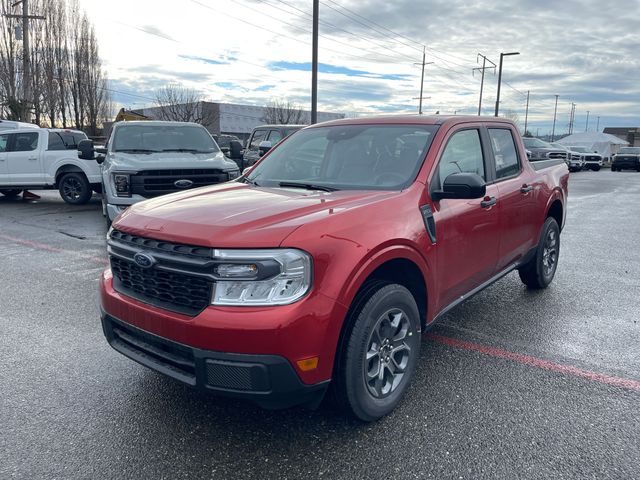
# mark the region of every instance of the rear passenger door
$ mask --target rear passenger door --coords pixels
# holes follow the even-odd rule
[[[518,133],[511,128],[505,125],[505,127],[488,127],[487,131],[491,146],[493,161],[492,167],[495,172],[495,184],[498,190],[501,205],[500,222],[500,243],[497,269],[501,270],[514,263],[536,244],[536,226],[538,222],[532,173],[524,169],[524,162],[517,146]]]
[[[10,183],[14,185],[27,186],[31,185],[35,186],[44,184],[44,174],[42,170],[40,152],[40,146],[41,136],[39,132],[20,132],[18,133],[10,133],[9,138],[7,158],[7,165]]]
[[[442,199],[434,203],[435,209],[433,213],[436,226],[437,280],[440,291],[440,309],[450,304],[487,280],[493,275],[497,261],[500,237],[500,227],[499,222],[500,202],[496,186],[488,184],[485,198],[474,199]],[[478,174],[486,181],[491,181],[491,176],[488,145],[479,125],[475,128],[466,128],[456,131],[449,136],[437,164],[436,170],[432,178],[430,188],[440,190],[445,178],[451,174],[461,172]]]

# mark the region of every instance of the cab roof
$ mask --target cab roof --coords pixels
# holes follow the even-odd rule
[[[415,114],[411,115],[395,115],[373,116],[356,118],[333,120],[313,125],[315,126],[357,125],[370,124],[385,124],[389,125],[400,124],[435,125],[450,125],[466,123],[499,123],[515,125],[511,120],[501,117],[483,116],[445,115],[424,115]]]

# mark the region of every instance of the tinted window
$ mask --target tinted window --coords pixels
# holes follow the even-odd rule
[[[22,151],[31,151],[36,150],[38,143],[38,138],[39,134],[35,132],[28,132],[20,133],[10,134],[13,139],[13,145],[11,151],[17,152]]]
[[[0,135],[0,152],[5,152],[7,148],[8,139],[8,135]]]
[[[253,135],[249,148],[249,149],[253,150],[257,150],[259,146],[260,142],[261,142],[265,139],[267,132],[266,130],[256,130]]]
[[[484,159],[478,130],[473,129],[471,130],[464,130],[454,134],[450,139],[447,144],[441,158],[438,169],[439,178],[442,185],[446,177],[454,173],[475,173],[485,179]]]
[[[342,125],[329,127],[317,127],[297,132],[276,148],[248,174],[248,179],[264,186],[277,186],[281,181],[305,183],[340,189],[376,189],[395,190],[403,188],[414,180],[430,145],[438,126],[406,125]]]
[[[519,172],[520,168],[517,152],[513,136],[511,131],[507,129],[489,129],[489,134],[496,164],[496,178],[499,179],[515,175]]]
[[[280,131],[276,130],[271,130],[268,139],[271,143],[272,147],[273,146],[282,139],[282,134]]]
[[[621,154],[640,154],[640,147],[621,147],[618,153]]]
[[[63,141],[61,136],[56,132],[50,132],[48,140],[48,150],[66,150],[66,147]]]

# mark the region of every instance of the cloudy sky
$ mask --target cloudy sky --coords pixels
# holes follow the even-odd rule
[[[421,67],[423,44],[426,48],[426,66],[423,109],[425,113],[477,114],[480,86],[478,52],[498,64],[500,52],[521,52],[504,60],[500,111],[515,114],[524,124],[527,91],[530,91],[529,129],[542,135],[551,131],[556,93],[559,97],[556,132],[563,133],[567,130],[572,102],[576,104],[575,131],[584,131],[589,110],[589,130],[609,126],[640,126],[640,0],[580,1],[518,0],[320,0],[319,109],[355,115],[417,112]],[[157,88],[168,83],[180,83],[200,91],[208,100],[262,105],[274,98],[287,98],[307,109],[310,102],[311,18],[312,0],[79,0],[95,26],[114,101],[131,109],[151,105]],[[486,70],[482,114],[493,114],[496,96],[497,72]]]

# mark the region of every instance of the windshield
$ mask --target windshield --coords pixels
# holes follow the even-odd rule
[[[147,125],[124,125],[117,128],[114,134],[113,151],[118,152],[141,153],[174,152],[212,153],[220,151],[208,131],[204,127],[193,125],[164,125],[151,124]]]
[[[536,138],[527,137],[523,138],[524,143],[527,148],[549,148],[550,146],[549,144],[537,138]]]
[[[246,181],[262,186],[280,186],[293,187],[294,182],[303,188],[324,190],[343,189],[372,189],[393,190],[405,188],[413,181],[424,159],[427,150],[438,127],[433,125],[342,125],[329,127],[316,127],[297,132],[275,149],[247,175]]]
[[[591,153],[591,151],[585,147],[577,146],[571,146],[570,149],[571,150],[575,152],[586,153]]]
[[[618,153],[621,154],[640,154],[640,147],[621,147]]]
[[[550,143],[550,144],[552,147],[564,150],[568,150],[568,147],[565,146],[557,143]]]

